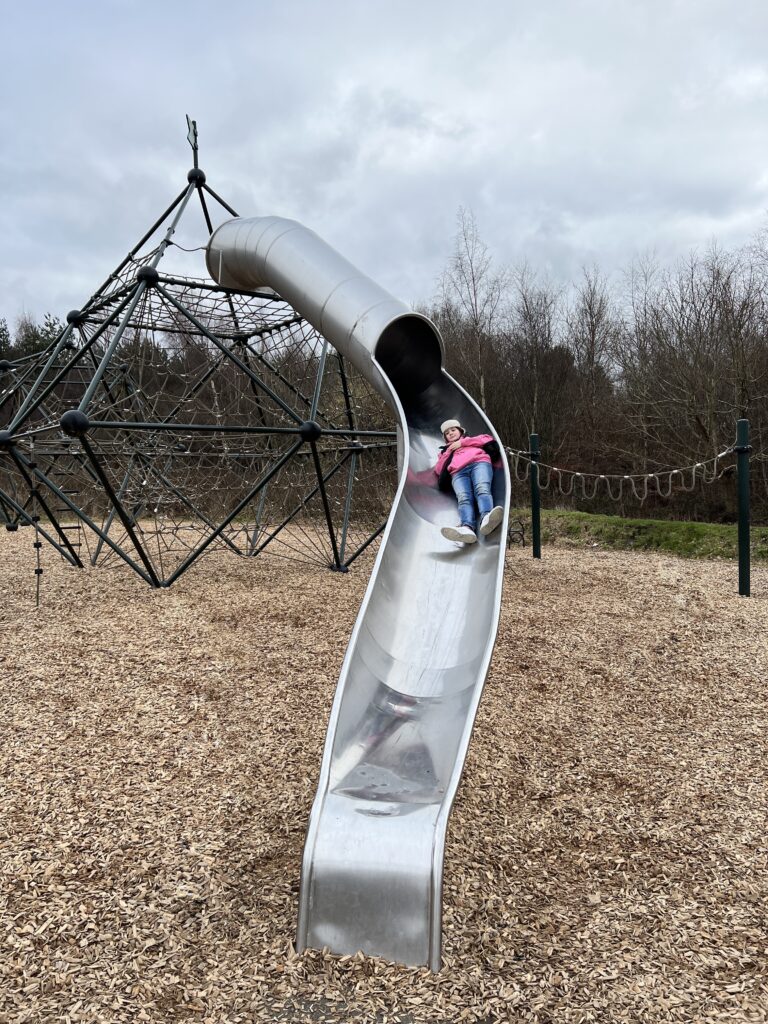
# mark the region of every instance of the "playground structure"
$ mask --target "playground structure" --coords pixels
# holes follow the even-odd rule
[[[409,964],[427,964],[436,972],[441,964],[441,903],[445,833],[498,628],[510,489],[507,465],[501,462],[494,474],[494,502],[505,507],[503,529],[464,550],[440,537],[440,527],[455,522],[455,499],[438,491],[432,466],[440,439],[439,422],[457,416],[470,433],[495,433],[483,412],[442,368],[442,341],[433,325],[372,282],[310,231],[295,222],[274,217],[229,221],[213,234],[206,254],[210,273],[224,286],[243,288],[271,287],[289,301],[368,379],[397,416],[400,483],[343,664],[328,731],[317,794],[310,818],[302,869],[297,949],[327,947],[341,955],[363,951]]]
[[[211,189],[197,163],[196,134],[191,133],[195,161],[186,186],[81,309],[72,310],[60,335],[38,355],[0,366],[0,512],[8,529],[32,526],[38,553],[43,538],[74,567],[120,560],[153,587],[169,587],[214,544],[248,557],[281,545],[297,557],[297,537],[329,567],[344,571],[379,535],[381,546],[343,664],[304,853],[297,948],[329,946],[336,953],[366,952],[405,963],[440,968],[442,878],[445,836],[498,626],[509,501],[509,477],[505,463],[494,471],[493,498],[506,509],[502,528],[470,549],[460,549],[439,535],[456,517],[455,498],[439,493],[433,469],[443,419],[458,416],[471,433],[496,433],[477,405],[442,368],[442,342],[433,324],[371,282],[311,232],[294,222],[270,218],[244,221]],[[182,245],[184,216],[196,195],[208,235],[207,262],[213,282],[166,269],[166,254],[200,250],[205,246]],[[210,200],[234,217],[214,230]],[[390,501],[397,470],[400,480],[387,522],[375,522]],[[325,544],[317,544],[318,522],[325,527]]]
[[[63,332],[43,351],[15,362],[0,361],[0,523],[12,530],[30,525],[73,566],[125,563],[152,587],[170,586],[205,552],[221,545],[237,555],[254,556],[265,550],[345,571],[382,530],[396,481],[395,437],[383,403],[366,382],[291,305],[271,291],[239,291],[221,288],[199,275],[200,253],[212,231],[214,215],[230,217],[235,211],[211,189],[197,163],[197,140],[192,134],[195,162],[184,188],[81,309],[69,312]]]
[[[42,354],[0,366],[0,524],[36,532],[70,564],[126,565],[153,583],[127,525],[166,587],[208,551],[221,553],[186,587],[162,596],[161,607],[206,628],[213,603],[229,612],[196,638],[197,656],[180,632],[174,671],[160,687],[142,657],[158,637],[156,600],[131,605],[134,589],[112,588],[110,574],[52,572],[86,630],[69,643],[65,616],[27,616],[15,583],[24,557],[8,537],[13,670],[3,678],[9,733],[5,774],[14,815],[7,890],[11,959],[7,990],[21,1012],[65,1016],[77,998],[83,1013],[116,1019],[170,1015],[329,1016],[328,992],[345,999],[338,1019],[405,1012],[450,1018],[583,1013],[653,1019],[661,991],[680,1017],[761,1013],[754,971],[760,952],[760,743],[763,602],[739,609],[727,596],[723,565],[554,550],[549,573],[520,558],[525,577],[509,588],[477,754],[452,831],[447,968],[443,982],[360,957],[294,956],[286,942],[293,911],[293,868],[305,812],[296,781],[312,777],[318,750],[305,695],[321,708],[313,657],[334,623],[338,587],[355,581],[297,567],[279,589],[253,591],[254,572],[267,582],[275,565],[266,559],[223,589],[231,554],[270,552],[343,570],[378,537],[383,541],[341,671],[304,855],[297,948],[377,952],[391,960],[440,967],[441,872],[445,831],[496,635],[504,532],[463,551],[441,542],[439,526],[454,519],[454,504],[430,486],[440,418],[457,414],[473,430],[492,430],[476,406],[444,373],[432,326],[369,282],[303,228],[265,218],[263,241],[256,222],[228,222],[214,235],[208,262],[233,288],[165,272],[147,283],[143,302],[156,304],[143,329],[127,323],[83,420],[75,416],[120,321],[103,329],[98,308]],[[582,473],[542,463],[538,444],[511,453],[513,480],[562,494],[687,489],[717,478],[725,455],[749,464],[748,437],[704,464],[637,477]],[[232,622],[255,623],[265,606],[301,623],[269,636],[274,658]],[[260,385],[161,293],[159,285],[208,329],[207,307],[221,312],[216,338],[252,370]],[[254,737],[273,728],[269,757],[254,756]],[[509,478],[500,467],[494,489],[508,510]],[[113,652],[127,647],[139,666],[131,674]],[[319,257],[298,269],[286,247]],[[679,935],[698,955],[681,969]],[[396,495],[387,527],[369,524]],[[261,485],[251,502],[224,522],[249,489]],[[655,638],[648,643],[649,590],[652,585]],[[27,423],[7,431],[29,397]],[[302,443],[265,482],[263,478],[300,438]],[[345,314],[323,320],[334,295]],[[543,645],[540,623],[561,624]],[[241,343],[237,325],[262,326]],[[125,635],[137,617],[147,632]],[[240,273],[254,289],[233,287]],[[227,728],[215,726],[217,701]]]

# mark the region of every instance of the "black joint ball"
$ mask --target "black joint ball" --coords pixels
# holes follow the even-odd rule
[[[157,284],[159,280],[159,274],[156,268],[147,266],[144,266],[136,273],[136,280],[140,282],[144,282],[149,286],[153,286]]]
[[[74,409],[64,413],[60,420],[60,426],[63,432],[70,437],[81,437],[85,435],[90,427],[90,423],[88,417],[81,411]]]
[[[299,429],[299,433],[303,441],[313,442],[318,440],[322,433],[322,429],[318,423],[312,420],[303,421]]]
[[[82,311],[76,309],[69,312],[66,317],[67,323],[75,326],[79,326],[79,325],[84,319]]]
[[[13,363],[5,359],[0,359],[0,373],[9,372],[13,372],[15,368]]]
[[[187,178],[188,182],[197,186],[200,187],[205,184],[206,176],[202,170],[198,168],[192,168],[188,173]]]
[[[2,430],[0,433],[0,451],[9,449],[13,443],[13,436],[10,430]]]

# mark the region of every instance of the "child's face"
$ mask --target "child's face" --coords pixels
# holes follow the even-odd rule
[[[462,434],[461,430],[459,428],[451,427],[446,430],[444,435],[445,441],[449,444],[461,438]]]

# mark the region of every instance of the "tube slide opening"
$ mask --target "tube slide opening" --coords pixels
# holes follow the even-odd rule
[[[395,320],[386,327],[376,345],[375,358],[393,385],[405,409],[414,405],[418,399],[440,376],[442,364],[442,351],[440,339],[429,321],[417,315],[405,315]]]

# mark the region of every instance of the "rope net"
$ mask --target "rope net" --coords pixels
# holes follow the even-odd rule
[[[0,430],[9,431],[13,441],[0,452],[0,520],[11,528],[32,523],[32,504],[40,495],[42,535],[70,561],[106,566],[127,563],[155,586],[172,582],[201,555],[218,548],[249,557],[262,552],[343,569],[376,536],[385,519],[397,484],[396,447],[392,414],[366,381],[288,304],[272,293],[231,293],[206,280],[161,270],[149,287],[137,277],[137,269],[154,266],[169,247],[151,238],[145,250],[129,255],[49,348],[0,372]],[[69,437],[59,421],[83,403],[89,429]],[[319,426],[319,437],[302,441],[301,426],[311,420]]]

